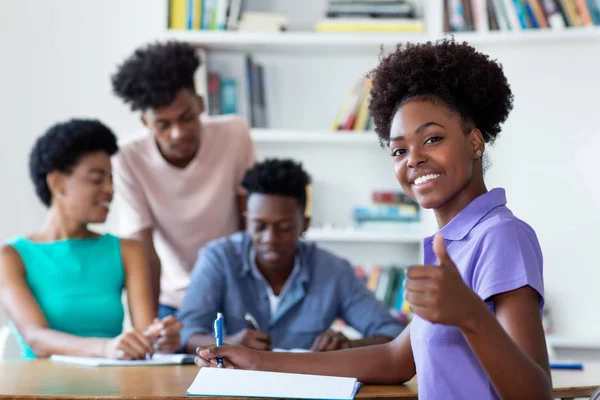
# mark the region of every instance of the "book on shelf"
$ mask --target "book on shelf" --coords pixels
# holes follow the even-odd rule
[[[447,32],[464,32],[475,31],[479,32],[494,31],[519,31],[535,29],[563,29],[569,27],[583,27],[600,26],[600,0],[444,0],[444,27]]]
[[[244,0],[168,0],[168,16],[167,25],[169,29],[178,30],[199,30],[214,31],[237,30],[244,4]]]
[[[362,0],[329,0],[324,19],[316,23],[315,30],[319,32],[422,32],[426,29],[423,19],[417,15],[416,7],[412,1],[404,0],[380,0],[376,1]]]

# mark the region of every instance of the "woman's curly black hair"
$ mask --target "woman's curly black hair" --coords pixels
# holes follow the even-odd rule
[[[71,120],[53,125],[40,137],[36,141],[31,151],[29,159],[29,167],[30,177],[34,185],[36,193],[40,199],[46,206],[50,206],[52,196],[46,180],[48,174],[55,171],[70,173],[84,155],[102,150],[111,156],[118,151],[117,139],[111,130],[98,120],[80,119],[71,119]]]
[[[255,164],[251,169],[247,171],[242,181],[242,185],[250,194],[254,193],[294,197],[299,203],[303,211],[305,210],[307,201],[306,186],[311,183],[311,178],[303,169],[301,163],[297,163],[290,159],[277,159],[271,158]]]
[[[145,110],[169,105],[173,101],[176,94],[180,89],[185,88],[195,92],[194,73],[200,65],[201,61],[194,47],[186,43],[172,42],[154,43],[138,49],[118,67],[117,71],[111,78],[114,93],[130,105],[132,110]]]
[[[392,119],[400,106],[411,99],[420,98],[435,101],[440,101],[451,110],[458,113],[466,127],[474,127],[480,129],[485,143],[493,143],[501,130],[500,126],[506,119],[513,106],[513,97],[510,87],[499,63],[480,53],[466,43],[458,43],[452,38],[428,43],[399,45],[396,51],[382,58],[379,65],[368,75],[372,78],[371,100],[369,108],[374,121],[375,129],[382,145],[388,145]]]

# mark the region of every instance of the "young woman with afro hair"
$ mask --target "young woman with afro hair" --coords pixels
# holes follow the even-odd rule
[[[408,44],[385,56],[371,75],[373,81],[370,108],[381,143],[390,149],[396,177],[404,192],[426,209],[433,209],[439,229],[435,235],[424,239],[424,265],[411,266],[407,271],[406,296],[414,313],[412,322],[394,341],[381,345],[323,353],[295,354],[272,354],[231,346],[199,348],[197,364],[215,367],[216,357],[224,357],[226,367],[355,377],[365,383],[403,383],[417,376],[419,399],[550,399],[552,385],[541,317],[544,301],[541,251],[535,232],[507,208],[505,191],[499,187],[488,191],[484,181],[484,164],[486,145],[493,143],[512,108],[512,92],[500,65],[469,45],[447,39],[423,44]]]

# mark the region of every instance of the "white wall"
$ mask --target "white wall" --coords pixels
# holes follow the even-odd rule
[[[596,289],[600,274],[594,245],[599,238],[599,201],[592,196],[595,167],[593,156],[578,156],[580,150],[590,146],[600,132],[595,120],[598,116],[600,40],[590,41],[567,41],[560,43],[489,45],[480,48],[502,61],[516,97],[515,108],[495,148],[490,151],[493,165],[487,175],[489,186],[504,186],[508,191],[509,206],[537,230],[545,255],[545,274],[548,303],[552,308],[559,333],[567,336],[600,337],[600,320],[594,308],[600,301],[600,294]],[[116,65],[136,46],[159,37],[165,27],[164,2],[159,0],[21,0],[0,2],[0,48],[2,52],[0,76],[3,145],[0,160],[0,178],[4,188],[0,210],[0,239],[31,231],[40,225],[45,214],[34,195],[27,174],[27,154],[34,138],[53,122],[74,116],[99,117],[124,137],[139,127],[138,118],[111,94],[109,78]],[[262,56],[268,68],[267,92],[275,127],[292,128],[326,128],[353,81],[377,63],[375,50],[372,55],[285,57]],[[337,148],[324,168],[337,168],[365,163],[353,153]],[[589,175],[584,176],[578,166],[582,162]]]

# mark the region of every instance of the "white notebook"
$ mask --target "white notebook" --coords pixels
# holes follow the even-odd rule
[[[54,362],[66,363],[90,366],[138,366],[161,365],[174,365],[194,363],[194,355],[190,354],[154,354],[150,360],[121,360],[105,358],[93,357],[66,356],[64,355],[51,355],[50,360]]]
[[[322,399],[335,400],[352,400],[361,387],[361,383],[354,378],[269,372],[214,368],[201,368],[194,381],[187,391],[188,396],[217,396],[240,397],[281,398]]]

